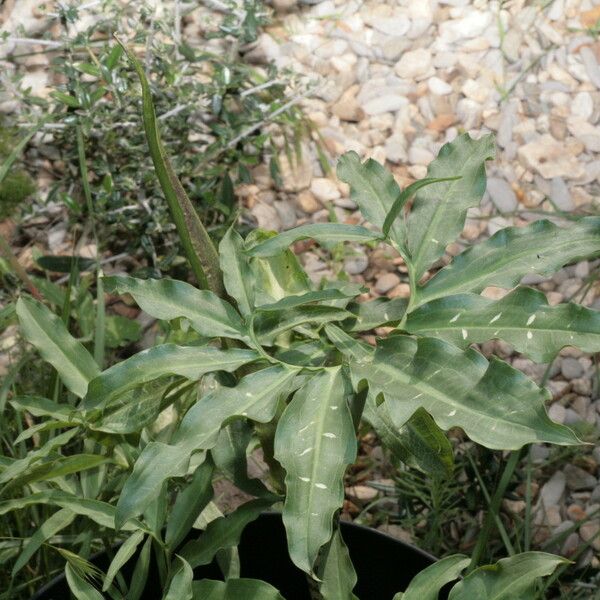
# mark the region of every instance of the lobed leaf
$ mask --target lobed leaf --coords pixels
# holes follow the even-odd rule
[[[168,519],[165,538],[165,542],[171,550],[176,549],[191,529],[197,517],[212,499],[213,495],[212,478],[214,471],[214,463],[208,456],[202,464],[198,466],[189,483],[179,491]]]
[[[87,351],[85,347],[71,336],[61,319],[55,315],[41,303],[31,298],[22,297],[17,301],[16,310],[24,337],[39,351],[42,358],[55,368],[67,388],[80,398],[85,395],[89,381],[99,374],[99,368],[91,354]]]
[[[318,302],[328,302],[352,298],[367,290],[358,284],[347,283],[338,288],[330,288],[308,292],[301,294],[287,296],[276,302],[267,304],[263,304],[257,307],[257,312],[269,312],[282,311]]]
[[[443,430],[460,427],[476,442],[491,449],[517,449],[527,443],[546,442],[564,445],[581,443],[571,430],[550,420],[544,408],[544,400],[547,394],[521,373],[502,361],[494,358],[489,362],[473,349],[462,351],[444,341],[428,338],[413,338],[405,336],[394,336],[380,342],[372,359],[350,365],[355,385],[364,379],[368,382],[370,393],[383,394],[388,412],[396,427],[402,427],[419,407],[423,407]]]
[[[179,568],[175,570],[170,582],[167,590],[164,596],[164,600],[192,600],[193,596],[192,588],[193,574],[193,569],[185,559],[180,556],[177,556],[177,560],[180,564]]]
[[[196,451],[210,449],[216,444],[220,429],[234,418],[246,418],[261,422],[269,422],[274,416],[281,398],[293,390],[298,371],[284,366],[273,366],[243,377],[235,388],[222,387],[202,398],[187,412],[174,436],[172,445],[151,441],[143,450],[136,462],[132,473],[126,481],[117,504],[116,527],[120,528],[128,519],[141,514],[158,494],[167,479],[186,475],[191,454]]]
[[[294,396],[284,411],[278,424],[275,437],[275,457],[285,470],[286,497],[283,510],[283,519],[287,534],[290,557],[298,567],[311,574],[320,548],[330,540],[333,532],[333,516],[342,504],[344,495],[343,478],[346,467],[355,459],[357,447],[352,417],[344,395],[344,384],[340,367],[319,370],[314,374]]]
[[[250,315],[255,305],[254,280],[248,259],[244,252],[244,241],[232,226],[223,237],[219,245],[220,264],[226,291],[236,302],[240,313],[244,316]]]
[[[103,408],[108,406],[126,392],[150,381],[166,375],[178,375],[194,381],[211,372],[222,371],[233,372],[241,366],[255,360],[260,356],[252,350],[238,349],[221,350],[210,346],[195,346],[187,347],[170,344],[164,344],[142,351],[104,371],[90,382],[83,404],[84,409]]]
[[[340,157],[337,167],[337,176],[351,187],[351,198],[358,206],[362,214],[367,221],[378,228],[383,229],[387,217],[401,195],[401,191],[392,174],[380,164],[371,158],[362,164],[357,153],[352,151],[346,153]],[[392,240],[401,246],[405,244],[405,227],[403,221],[395,221],[390,224],[389,234]]]
[[[496,564],[479,567],[452,588],[448,600],[470,600],[477,598],[488,600],[505,600],[521,598],[524,600],[533,597],[535,581],[540,577],[552,574],[556,567],[567,562],[564,558],[541,552],[527,552],[499,560]]]
[[[227,337],[243,340],[247,339],[243,322],[239,315],[231,305],[210,291],[198,289],[185,282],[167,279],[157,280],[144,280],[122,276],[103,278],[107,292],[121,294],[127,293],[133,296],[140,308],[155,318],[166,320],[185,318],[189,320],[193,328],[202,335],[208,337]]]
[[[397,322],[400,322],[406,312],[407,300],[403,298],[395,298],[390,300],[386,298],[381,297],[365,302],[352,303],[346,308],[355,315],[355,320],[349,325],[348,330],[354,332],[367,331],[378,327]]]
[[[352,592],[357,582],[357,577],[350,558],[349,553],[338,528],[336,528],[332,538],[319,560],[318,576],[321,581],[319,589],[323,600],[357,600],[357,598]]]
[[[432,263],[442,256],[447,245],[459,235],[464,226],[467,210],[478,205],[485,191],[486,184],[485,161],[494,158],[495,153],[493,136],[487,135],[475,141],[467,134],[463,134],[441,148],[436,159],[431,162],[428,168],[428,177],[437,179],[459,176],[458,180],[449,181],[424,188],[417,192],[407,222],[407,246],[415,280],[418,281]]]
[[[498,301],[471,294],[462,294],[434,300],[422,306],[409,315],[404,327],[407,331],[421,335],[434,335],[460,347],[493,339],[501,339],[511,344],[519,352],[527,355],[537,362],[549,362],[564,346],[575,346],[586,352],[594,353],[600,351],[600,312],[572,303],[550,307],[543,292],[530,288],[519,287]]]
[[[513,227],[502,229],[487,240],[470,248],[454,258],[450,264],[442,269],[423,286],[416,289],[415,307],[440,297],[468,292],[479,292],[489,285],[510,288],[517,284],[525,274],[534,273],[543,276],[548,276],[566,264],[600,254],[600,217],[587,217],[581,219],[568,228],[561,228],[546,220],[539,220],[523,228]]]
[[[255,499],[241,505],[232,513],[225,517],[220,517],[210,522],[205,531],[201,533],[199,539],[188,542],[181,551],[181,556],[185,558],[193,568],[210,563],[218,551],[225,548],[230,548],[238,545],[242,533],[247,524],[256,519],[263,512],[273,504],[273,499]]]
[[[267,257],[276,255],[285,250],[292,244],[302,239],[313,239],[322,244],[331,244],[347,242],[367,243],[381,238],[381,235],[358,225],[350,225],[335,223],[313,223],[299,226],[279,234],[250,248],[248,254],[255,257]]]
[[[426,568],[414,577],[407,588],[404,593],[398,593],[393,600],[438,600],[438,596],[440,591],[446,584],[458,579],[462,571],[469,565],[470,561],[468,557],[459,554],[446,557],[440,560]]]

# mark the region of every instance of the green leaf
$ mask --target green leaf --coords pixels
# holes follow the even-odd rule
[[[102,591],[106,592],[111,586],[114,578],[123,566],[131,559],[140,543],[144,540],[145,533],[138,530],[131,534],[131,535],[119,548],[110,564],[103,583]]]
[[[79,108],[80,105],[78,100],[74,97],[68,94],[55,90],[50,92],[50,96],[55,99],[72,108]]]
[[[314,223],[300,226],[281,233],[247,250],[250,256],[265,257],[276,255],[285,250],[292,244],[300,240],[312,238],[321,244],[330,244],[350,242],[366,243],[381,238],[381,235],[360,226],[335,223]]]
[[[463,134],[441,148],[437,157],[428,167],[428,178],[443,178],[460,176],[460,179],[424,188],[416,194],[407,223],[407,246],[415,280],[418,281],[432,263],[443,255],[447,245],[455,239],[463,229],[467,210],[479,204],[486,188],[485,162],[494,157],[494,138],[489,134],[477,140],[473,140],[468,134]]]
[[[165,394],[172,385],[172,380],[168,377],[162,377],[126,391],[118,395],[118,401],[113,402],[101,416],[96,413],[90,413],[87,425],[90,429],[115,434],[123,434],[140,432],[143,428],[149,426],[155,421],[162,409],[166,408]]]
[[[221,241],[219,247],[220,263],[226,291],[236,302],[241,315],[247,316],[251,314],[255,303],[254,292],[254,280],[248,259],[244,251],[245,247],[243,239],[231,226]]]
[[[500,560],[495,564],[480,567],[454,586],[449,595],[449,600],[471,600],[475,598],[483,600],[507,600],[532,598],[534,594],[534,585],[537,578],[552,574],[557,566],[568,562],[566,559],[541,552],[527,552]]]
[[[352,315],[344,309],[333,307],[318,305],[308,305],[290,309],[284,312],[279,312],[259,313],[254,322],[256,334],[261,344],[268,345],[274,344],[278,336],[289,330],[305,324],[309,324],[313,326],[334,321],[343,321]]]
[[[77,600],[104,600],[104,598],[100,592],[90,583],[85,579],[68,563],[65,566],[65,574],[70,590]]]
[[[462,351],[444,341],[428,338],[413,338],[405,336],[394,336],[380,342],[372,360],[351,364],[354,383],[367,380],[371,394],[383,394],[387,410],[396,427],[402,427],[419,407],[423,407],[444,431],[456,426],[462,428],[470,438],[486,447],[494,449],[517,449],[527,443],[546,442],[564,445],[580,443],[571,430],[550,420],[545,412],[544,403],[547,394],[521,373],[502,361],[494,358],[489,362],[473,349]]]
[[[254,275],[256,304],[261,305],[272,303],[291,295],[299,295],[309,292],[312,288],[306,273],[299,263],[297,257],[289,250],[284,250],[282,253],[265,258],[251,258],[251,267]],[[246,248],[251,248],[258,244],[275,236],[277,234],[271,234],[255,229],[246,239]]]
[[[214,468],[213,460],[206,458],[202,464],[198,466],[191,479],[178,493],[167,523],[165,542],[171,550],[176,549],[191,529],[197,517],[211,500],[213,496],[212,479]]]
[[[108,348],[117,348],[124,345],[138,341],[142,333],[142,327],[139,322],[119,315],[105,315],[104,319],[105,325],[105,343]]]
[[[18,476],[11,479],[6,488],[10,488],[27,483],[33,483],[39,481],[44,481],[94,468],[98,466],[112,461],[104,456],[89,454],[80,454],[71,456],[61,457],[55,460],[46,462],[37,462],[32,465],[23,473]]]
[[[318,578],[322,581],[319,590],[324,600],[357,600],[352,591],[355,586],[357,581],[357,577],[350,558],[349,553],[340,533],[339,528],[336,528],[332,538],[319,560]]]
[[[30,468],[33,464],[46,457],[57,449],[64,445],[78,433],[78,428],[73,428],[48,440],[43,446],[35,450],[29,452],[24,458],[15,460],[0,473],[0,484],[14,481]]]
[[[180,564],[180,568],[176,570],[169,584],[169,587],[164,596],[164,600],[192,600],[193,596],[192,588],[193,570],[186,560],[179,556],[176,557]]]
[[[207,287],[219,297],[224,296],[224,290],[218,254],[204,226],[172,167],[161,141],[150,89],[143,67],[131,51],[123,46],[125,51],[139,78],[142,86],[143,120],[149,149],[158,179],[166,199],[181,242],[200,287]]]
[[[364,418],[370,422],[385,446],[400,460],[419,469],[431,477],[447,478],[452,475],[454,462],[451,444],[430,415],[422,408],[417,409],[404,425],[396,427],[389,413],[387,404],[383,403],[378,406],[373,394],[369,394],[365,405]]]
[[[281,366],[274,366],[245,376],[234,388],[222,387],[202,398],[187,412],[173,438],[173,446],[157,442],[149,442],[136,462],[132,473],[125,483],[117,505],[116,525],[119,529],[126,520],[142,513],[156,496],[167,479],[185,475],[191,454],[195,451],[210,449],[216,444],[221,427],[236,418],[247,418],[260,422],[269,422],[274,416],[281,398],[292,391],[297,374],[296,370]]]
[[[65,273],[70,274],[74,269],[79,272],[93,270],[96,264],[96,260],[79,256],[68,256],[46,255],[37,258],[36,263],[43,269],[59,273]]]
[[[253,496],[260,497],[272,497],[273,495],[258,478],[249,478],[247,468],[247,450],[254,433],[254,428],[248,421],[236,420],[220,431],[217,443],[211,451],[216,466],[219,472],[224,474],[237,488]]]
[[[287,296],[276,302],[257,306],[257,312],[271,312],[287,310],[308,304],[319,302],[329,302],[337,300],[343,300],[354,297],[367,290],[358,284],[347,283],[339,288],[331,288],[313,291],[302,294]]]
[[[479,292],[489,285],[510,288],[517,284],[524,274],[532,273],[544,276],[548,276],[566,264],[600,253],[600,217],[586,217],[567,228],[560,228],[546,220],[539,220],[523,228],[514,227],[503,229],[484,242],[470,248],[453,259],[450,265],[442,269],[422,287],[417,288],[415,307],[439,297],[468,292]]]
[[[355,315],[355,319],[348,328],[349,331],[357,332],[370,330],[384,325],[401,321],[406,311],[407,300],[403,298],[399,298],[389,299],[381,297],[365,302],[359,302],[348,305],[347,310],[351,312]]]
[[[267,499],[254,499],[240,506],[232,513],[225,517],[220,517],[210,522],[205,531],[201,533],[198,539],[187,543],[179,554],[186,559],[193,568],[210,563],[218,551],[225,548],[230,548],[238,545],[242,533],[247,524],[255,520],[264,511],[272,505],[273,500]]]
[[[131,580],[127,597],[127,600],[139,600],[144,592],[146,588],[150,563],[150,550],[151,552],[153,538],[149,536],[143,546],[136,564]]]
[[[13,578],[28,562],[31,558],[46,541],[71,524],[75,518],[76,514],[67,509],[61,509],[45,520],[28,540],[14,565],[11,573]]]
[[[438,595],[442,587],[448,583],[457,579],[465,568],[469,565],[470,561],[468,557],[459,554],[446,557],[431,565],[422,571],[413,578],[405,592],[394,598],[396,600],[400,598],[403,600],[438,600]]]
[[[401,195],[401,191],[390,171],[371,158],[362,164],[358,155],[354,151],[343,154],[337,164],[337,177],[351,186],[351,198],[358,206],[365,219],[378,228],[382,229],[388,215]],[[389,235],[398,245],[403,246],[405,242],[405,227],[403,221],[394,221],[390,226]]]
[[[544,293],[531,288],[517,288],[497,302],[477,295],[462,294],[434,300],[422,306],[408,316],[405,328],[408,332],[424,335],[434,335],[460,347],[493,339],[501,339],[509,343],[519,352],[527,355],[537,362],[549,362],[564,346],[575,346],[586,352],[594,353],[600,351],[600,312],[588,309],[575,303],[562,304],[554,307],[549,306]]]
[[[28,439],[41,432],[68,427],[76,426],[80,423],[73,421],[59,421],[49,420],[34,425],[24,430],[16,437],[12,443],[15,445],[20,443]]]
[[[222,387],[199,400],[186,414],[174,438],[174,444],[192,451],[199,449],[210,449],[216,444],[221,427],[236,418],[245,418],[262,423],[267,423],[274,417],[281,398],[285,397],[295,389],[298,370],[280,365],[276,365],[250,374],[242,378],[235,387]]]
[[[273,587],[264,581],[243,578],[241,579],[228,579],[226,582],[206,579],[193,582],[194,600],[285,600],[281,594]]]
[[[135,463],[133,471],[125,483],[117,504],[115,518],[115,529],[121,529],[128,519],[138,516],[147,508],[158,495],[165,480],[171,477],[180,477],[186,475],[190,454],[177,447],[164,444],[160,442],[150,442],[146,446]]]
[[[169,320],[183,317],[189,320],[193,328],[202,335],[208,337],[228,337],[245,340],[246,336],[242,320],[233,307],[210,291],[198,289],[185,282],[167,279],[157,280],[142,280],[129,277],[120,276],[103,278],[107,292],[121,294],[130,293],[143,311],[158,319]]]
[[[40,492],[32,494],[26,497],[0,502],[0,515],[5,514],[13,510],[18,510],[34,504],[47,504],[61,507],[69,510],[78,515],[85,516],[101,526],[111,529],[115,528],[114,518],[116,510],[113,505],[97,500],[85,498],[80,498],[67,492],[57,491]],[[134,521],[124,526],[122,529],[130,531],[140,528],[144,529],[141,523]]]
[[[406,203],[416,192],[422,188],[433,184],[457,180],[461,178],[459,175],[455,177],[433,178],[426,178],[416,181],[405,188],[400,195],[395,201],[385,219],[382,230],[384,236],[388,237],[390,229],[392,225],[404,207]],[[403,245],[403,240],[395,240],[399,245]]]
[[[286,471],[285,483],[287,492],[283,512],[283,520],[287,533],[290,556],[296,565],[308,573],[313,573],[313,566],[321,547],[330,540],[333,532],[333,516],[342,504],[344,495],[343,478],[346,467],[355,459],[357,444],[351,414],[344,395],[344,384],[340,367],[321,370],[314,374],[294,396],[280,418],[275,437],[275,457]]]
[[[222,371],[233,372],[242,365],[257,359],[259,354],[251,350],[239,349],[222,350],[209,346],[197,346],[185,347],[172,344],[164,344],[143,351],[107,369],[91,381],[82,406],[87,410],[108,406],[126,392],[152,380],[167,375],[178,375],[194,381],[213,371]]]
[[[65,385],[75,394],[81,398],[85,395],[89,381],[99,374],[99,369],[94,359],[84,346],[75,340],[69,333],[61,319],[56,316],[41,303],[31,298],[21,297],[17,302],[16,310],[24,337],[36,347],[43,359],[51,364],[57,371]]]
[[[67,405],[61,405],[51,400],[37,396],[26,396],[18,396],[10,400],[10,404],[17,410],[25,410],[36,417],[48,416],[53,418],[69,420],[75,412],[73,408]]]

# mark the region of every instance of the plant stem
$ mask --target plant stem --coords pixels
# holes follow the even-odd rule
[[[521,457],[522,450],[511,453],[507,461],[498,485],[490,502],[489,509],[487,513],[480,533],[475,548],[472,553],[471,562],[468,568],[467,572],[471,572],[479,563],[486,548],[491,531],[503,497],[517,465]]]

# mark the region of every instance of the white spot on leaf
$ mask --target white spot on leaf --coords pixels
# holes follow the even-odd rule
[[[298,455],[300,457],[301,457],[307,454],[313,450],[313,449],[314,448],[310,447],[308,448],[307,448]]]
[[[456,415],[456,409],[452,410],[449,414],[448,412],[448,417],[452,417]]]
[[[463,329],[461,330],[463,339],[465,339],[466,340],[468,336],[468,331],[465,329]]]
[[[498,320],[501,317],[502,313],[503,312],[500,312],[492,318],[489,322],[489,324],[491,324]]]
[[[457,321],[460,316],[460,312],[450,319],[449,323],[453,323]]]
[[[527,339],[531,340],[533,337],[533,335],[531,331],[528,331],[527,334]]]
[[[527,326],[531,325],[535,320],[536,319],[536,315],[534,314],[532,314],[528,319],[526,323]]]
[[[316,487],[320,489],[327,489],[327,485],[326,485],[322,483],[316,483],[315,486]]]
[[[304,477],[300,476],[299,479],[304,482],[310,482],[310,478],[306,477]]]
[[[327,432],[323,434],[323,437],[332,438],[332,439],[337,438],[336,434],[329,432]]]

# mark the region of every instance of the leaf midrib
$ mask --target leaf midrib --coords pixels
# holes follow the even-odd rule
[[[428,285],[418,288],[416,296],[417,301],[412,309],[414,309],[434,299],[444,296],[457,294],[457,288],[461,293],[478,290],[489,285],[494,285],[493,281],[485,282],[486,278],[495,275],[505,276],[507,274],[502,272],[502,268],[508,264],[518,261],[530,254],[536,254],[535,248],[527,247],[517,254],[510,253],[508,247],[493,247],[485,254],[476,258],[469,265],[458,265],[464,271],[477,271],[476,265],[482,261],[487,260],[489,256],[495,253],[499,254],[499,258],[494,264],[493,270],[465,281],[452,284],[452,276],[456,277],[455,269],[448,268],[457,266],[452,263],[447,267],[439,272],[440,276],[443,272],[446,276],[441,280],[442,284],[434,285],[437,275],[430,280],[429,295],[427,295]],[[573,241],[565,239],[563,243],[553,246],[552,253],[559,256],[562,249],[573,245]],[[598,240],[598,236],[591,235],[577,240],[577,244],[584,246],[590,242]],[[510,278],[513,286],[522,275],[515,275]],[[540,244],[549,240],[535,240]],[[527,240],[523,238],[517,238],[526,244]],[[541,272],[537,270],[529,270],[533,273]],[[543,271],[552,267],[544,267]],[[483,284],[479,283],[483,280]]]

